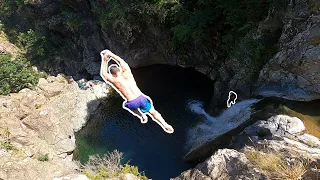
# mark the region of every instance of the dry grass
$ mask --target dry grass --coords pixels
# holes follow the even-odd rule
[[[296,160],[296,161],[291,164],[291,165],[286,164],[282,164],[278,167],[280,168],[276,170],[278,178],[277,179],[295,180],[301,179],[303,175],[307,172],[307,164],[300,160]]]
[[[82,166],[85,172],[85,174],[89,175],[90,174],[98,174],[102,173],[103,178],[105,175],[106,177],[115,176],[120,172],[122,167],[120,162],[122,158],[123,155],[124,154],[116,150],[108,154],[104,155],[104,157],[99,157],[98,155],[90,156],[88,162],[84,165]]]
[[[115,150],[112,152],[104,155],[104,157],[99,157],[98,155],[90,156],[88,161],[85,165],[81,165],[83,170],[82,172],[90,179],[95,180],[103,180],[109,178],[119,178],[123,176],[124,174],[129,173],[135,175],[138,179],[143,180],[147,180],[148,178],[143,174],[145,173],[140,173],[137,167],[127,164],[123,165],[122,166],[121,161],[123,154],[117,150]]]
[[[250,152],[246,152],[246,154],[249,160],[265,174],[271,179],[292,180],[298,180],[302,178],[305,173],[306,173],[308,168],[308,164],[306,160],[297,159],[297,158],[290,162],[288,162],[283,154],[270,151],[266,153],[261,152],[257,151],[248,151]]]

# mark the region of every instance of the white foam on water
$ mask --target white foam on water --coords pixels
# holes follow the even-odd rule
[[[235,104],[229,108],[225,110],[217,117],[212,117],[205,112],[203,108],[203,104],[198,101],[191,101],[188,103],[188,107],[192,112],[203,116],[203,121],[201,122],[193,128],[188,131],[188,134],[186,147],[190,152],[205,143],[237,127],[249,119],[253,111],[251,106],[259,101],[258,99],[249,99],[251,100],[246,100]]]
[[[188,109],[192,110],[190,111],[192,112],[199,115],[203,115],[205,118],[205,119],[209,120],[213,120],[211,116],[205,112],[204,108],[203,107],[203,103],[200,101],[196,100],[193,100],[189,101],[187,105]]]

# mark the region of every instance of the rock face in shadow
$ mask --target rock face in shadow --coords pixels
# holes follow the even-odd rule
[[[240,98],[246,99],[259,96],[268,97],[274,97],[298,101],[312,101],[320,98],[320,78],[319,74],[320,70],[320,43],[319,39],[320,29],[320,6],[318,1],[299,0],[291,1],[284,10],[269,10],[268,17],[259,23],[256,31],[248,33],[244,39],[260,42],[267,41],[264,51],[270,50],[275,47],[264,62],[256,62],[261,60],[253,59],[253,62],[262,63],[259,67],[250,66],[250,52],[252,48],[240,42],[239,46],[243,46],[243,52],[234,57],[227,58],[224,63],[220,64],[220,68],[216,70],[218,78],[216,78],[214,94],[209,109],[210,113],[215,114],[220,110],[219,106],[225,107],[224,102],[227,97],[230,90],[237,92]]]
[[[85,75],[90,75],[99,74],[101,61],[99,52],[105,49],[109,49],[116,54],[127,61],[132,68],[157,64],[164,64],[185,67],[194,67],[201,72],[207,74],[212,70],[211,64],[217,60],[217,55],[213,50],[217,45],[213,43],[202,43],[196,42],[188,44],[188,52],[181,55],[174,52],[172,44],[169,40],[172,35],[169,29],[162,23],[155,18],[149,23],[150,19],[142,19],[134,13],[127,13],[111,22],[104,17],[107,16],[114,16],[106,13],[112,10],[108,2],[99,2],[91,0],[85,1],[58,1],[44,0],[27,2],[12,16],[19,31],[25,31],[32,29],[54,39],[54,44],[62,48],[56,48],[51,58],[54,60],[56,55],[59,59],[59,63],[52,64],[49,69],[50,73],[62,72],[72,76],[76,79],[79,79]],[[124,2],[125,7],[132,4],[129,2]],[[43,18],[35,18],[40,15]]]
[[[8,96],[0,96],[0,175],[0,179],[51,179],[76,173],[79,168],[72,160],[72,156],[75,145],[75,138],[74,133],[82,128],[85,124],[89,117],[107,97],[108,91],[106,84],[102,83],[98,83],[95,88],[101,87],[99,89],[104,91],[104,93],[93,89],[81,90],[75,82],[60,75],[56,77],[49,76],[47,79],[40,79],[36,90],[24,89],[17,93],[13,93]]]
[[[259,86],[255,94],[267,97],[278,97],[291,100],[304,101],[308,101],[315,100],[320,98],[320,19],[319,11],[312,12],[310,9],[318,7],[305,0],[295,1],[295,6],[289,6],[288,11],[283,20],[284,25],[282,30],[282,34],[279,40],[279,50],[276,54],[266,65],[260,73],[258,82]]]
[[[237,103],[226,110],[217,118],[211,117],[207,117],[199,124],[188,132],[188,137],[187,148],[190,149],[185,158],[185,162],[197,162],[202,161],[211,155],[215,151],[219,148],[228,146],[231,140],[233,134],[238,133],[245,128],[248,123],[250,123],[250,119],[251,115],[254,111],[252,105],[260,100],[248,100]]]

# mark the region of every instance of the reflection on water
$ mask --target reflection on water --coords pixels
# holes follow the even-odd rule
[[[140,171],[145,171],[146,176],[155,180],[162,180],[177,176],[183,171],[191,167],[183,162],[183,158],[185,154],[186,133],[189,128],[197,123],[198,116],[191,112],[187,107],[189,101],[194,100],[203,102],[203,106],[206,107],[213,93],[213,89],[212,82],[204,76],[190,69],[185,69],[162,65],[157,65],[137,69],[133,69],[133,73],[140,88],[144,93],[152,98],[155,108],[161,113],[165,120],[175,128],[174,134],[166,134],[161,127],[149,118],[148,124],[141,124],[139,119],[122,108],[122,100],[120,96],[108,102],[107,106],[100,112],[93,115],[85,128],[77,134],[77,149],[79,157],[82,162],[86,161],[89,155],[98,153],[103,154],[117,149],[124,153],[124,163],[130,160],[130,164],[138,166]]]
[[[320,138],[320,113],[319,109],[320,105],[320,100],[315,100],[317,101],[305,102],[289,102],[284,105],[288,108],[286,108],[286,114],[300,118],[304,123],[306,127],[308,133]]]

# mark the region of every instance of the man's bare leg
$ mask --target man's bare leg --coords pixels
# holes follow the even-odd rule
[[[134,115],[138,117],[141,121],[141,123],[145,124],[146,122],[147,124],[148,118],[145,114],[142,113],[137,109],[134,110],[126,109]]]
[[[167,123],[166,122],[158,111],[157,111],[152,107],[149,112],[149,113],[152,117],[152,119],[160,125],[164,130],[165,131],[168,133],[173,133],[174,131],[173,127]]]

